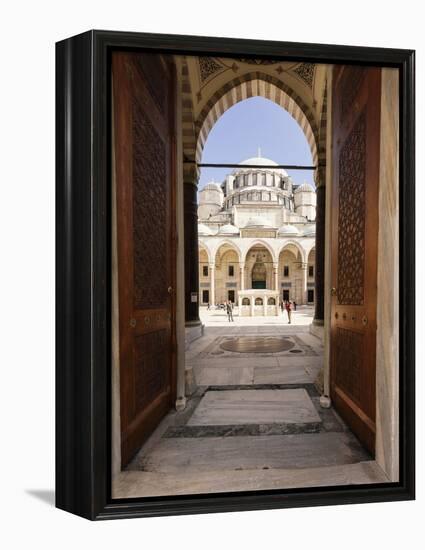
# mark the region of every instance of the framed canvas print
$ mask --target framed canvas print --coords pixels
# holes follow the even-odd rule
[[[90,519],[101,519],[414,499],[414,51],[120,32],[91,31],[57,43],[57,373],[56,491],[57,507]]]

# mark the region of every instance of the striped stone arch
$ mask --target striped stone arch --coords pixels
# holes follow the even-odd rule
[[[196,155],[196,130],[194,116],[194,110],[191,87],[188,68],[186,58],[183,57],[181,71],[182,82],[181,86],[182,100],[182,137],[183,153],[187,160],[194,159]],[[184,178],[187,178],[191,180],[196,180],[198,173],[196,166],[193,164],[188,163],[183,164]]]
[[[196,161],[201,163],[202,152],[209,133],[214,124],[225,111],[237,103],[250,97],[261,96],[274,102],[286,110],[296,121],[300,126],[307,140],[312,154],[313,164],[317,165],[318,155],[319,131],[313,113],[301,98],[288,86],[276,77],[256,71],[238,77],[227,83],[213,94],[202,110],[195,124],[197,137],[196,152]]]
[[[319,169],[316,171],[315,178],[316,186],[325,185],[326,157],[326,149],[327,127],[327,86],[325,82],[324,95],[320,117],[318,149],[318,165]]]

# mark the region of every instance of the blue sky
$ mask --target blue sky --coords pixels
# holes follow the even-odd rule
[[[207,163],[231,163],[240,162],[248,158],[257,156],[259,146],[261,149],[261,156],[271,159],[280,164],[312,165],[312,158],[307,141],[300,127],[288,112],[273,102],[261,97],[254,97],[240,102],[229,109],[221,116],[211,130],[203,151],[202,162]],[[202,168],[199,189],[211,180],[222,182],[224,178],[233,169]],[[288,170],[288,174],[292,177],[294,183],[299,184],[305,181],[314,185],[313,176],[313,171]]]

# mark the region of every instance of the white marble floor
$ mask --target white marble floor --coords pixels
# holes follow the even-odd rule
[[[208,310],[205,305],[200,308],[200,319],[206,327],[211,326],[227,326],[231,325],[247,327],[248,326],[268,327],[273,326],[284,326],[288,324],[288,319],[286,311],[282,312],[277,316],[259,317],[243,316],[239,316],[238,306],[235,306],[233,313],[234,323],[229,323],[225,310],[218,310],[214,308]],[[296,311],[292,311],[291,322],[291,326],[309,326],[313,320],[314,310],[313,306],[298,306]]]
[[[116,498],[217,492],[386,482],[384,474],[332,409],[321,409],[318,394],[314,384],[322,364],[323,348],[319,339],[309,332],[313,308],[300,308],[293,315],[293,323],[288,325],[286,316],[258,318],[238,318],[236,309],[233,323],[229,323],[225,312],[201,310],[201,316],[205,326],[204,336],[192,342],[186,354],[187,365],[193,368],[198,389],[189,401],[185,411],[169,413],[128,467],[113,481],[113,494]],[[283,338],[292,345],[277,353],[264,351],[267,347],[261,346],[262,353],[241,353],[229,351],[233,346],[221,346],[222,342],[246,337],[263,339]]]
[[[321,421],[305,389],[273,389],[243,390],[239,389],[226,391],[208,391],[201,400],[187,424],[192,425],[216,426],[225,425],[258,424],[293,423],[308,423]]]

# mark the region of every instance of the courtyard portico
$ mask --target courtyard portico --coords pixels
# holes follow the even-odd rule
[[[308,236],[300,240],[278,238],[265,240],[249,238],[241,239],[229,237],[223,238],[203,235],[201,227],[199,241],[199,287],[200,305],[223,303],[228,300],[238,303],[238,292],[253,289],[264,289],[277,291],[280,300],[291,300],[301,305],[314,304],[315,243],[314,237]]]

